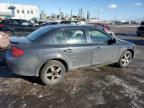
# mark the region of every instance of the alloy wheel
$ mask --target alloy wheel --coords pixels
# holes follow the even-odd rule
[[[48,81],[50,82],[48,83],[54,83],[58,81],[61,77],[61,68],[62,67],[53,65],[51,66],[47,69],[47,71],[46,76]]]
[[[126,54],[128,53],[124,54],[124,55],[121,60],[122,65],[126,66],[130,63],[131,59],[131,58],[130,54]]]

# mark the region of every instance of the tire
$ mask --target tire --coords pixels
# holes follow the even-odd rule
[[[139,32],[138,34],[137,32],[137,36],[140,36]]]
[[[4,32],[10,36],[13,36],[15,34],[11,31],[6,31]]]
[[[127,50],[122,53],[118,63],[117,63],[119,67],[124,68],[126,67],[131,63],[132,59],[132,53],[129,51]]]
[[[46,85],[50,85],[48,86],[52,85],[55,85],[61,82],[62,81],[63,81],[66,71],[65,67],[61,62],[54,60],[50,60],[52,61],[48,61],[43,68],[41,73],[40,74],[40,78],[42,82]]]

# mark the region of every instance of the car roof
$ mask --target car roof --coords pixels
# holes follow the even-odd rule
[[[4,19],[3,21],[11,20],[22,21],[26,21],[28,20],[20,19]]]
[[[93,27],[89,25],[79,25],[67,24],[59,24],[57,25],[48,25],[43,27],[46,28],[44,27],[48,28],[57,29],[69,27]]]

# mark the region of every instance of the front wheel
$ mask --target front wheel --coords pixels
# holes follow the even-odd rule
[[[61,62],[54,60],[50,60],[52,61],[47,62],[43,68],[41,74],[40,72],[40,77],[43,83],[47,85],[55,85],[61,82],[64,78],[66,71],[65,72],[65,67]]]
[[[129,51],[127,50],[123,52],[118,63],[118,66],[124,68],[122,67],[126,67],[131,63],[132,59],[132,53]]]
[[[137,33],[137,36],[141,36],[141,34]]]

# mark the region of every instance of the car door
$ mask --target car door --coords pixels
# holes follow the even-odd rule
[[[108,64],[116,62],[118,60],[118,56],[120,48],[116,43],[110,44],[108,44],[108,41],[113,39],[112,37],[104,32],[100,31],[96,29],[88,29],[87,33],[91,40],[92,45],[93,49],[93,57],[92,64]]]
[[[75,28],[75,27],[73,28],[66,28],[61,30],[54,33],[54,39],[55,43],[57,46],[57,47],[61,53],[63,57],[67,59],[69,61],[70,67],[71,68],[77,68],[86,66],[90,66],[92,62],[92,50],[91,45],[87,43],[87,38],[83,29],[79,28]]]

